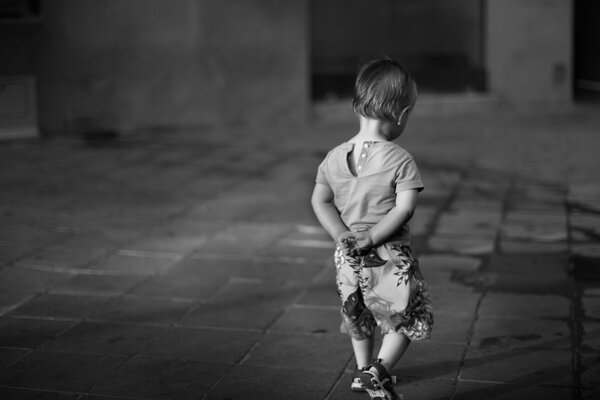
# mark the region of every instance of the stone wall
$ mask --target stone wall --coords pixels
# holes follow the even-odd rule
[[[572,0],[487,0],[487,66],[489,90],[510,103],[522,104],[537,103],[557,103],[570,101],[572,96]]]
[[[308,80],[307,8],[305,1],[251,0],[180,0],[174,1],[152,0],[52,0],[43,3],[42,40],[39,68],[41,129],[46,132],[71,132],[90,129],[105,129],[125,131],[134,129],[225,124],[251,124],[266,121],[300,121],[306,118],[309,103]]]

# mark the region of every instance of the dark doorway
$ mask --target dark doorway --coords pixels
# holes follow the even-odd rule
[[[600,11],[600,2],[596,0],[575,0],[574,19],[574,91],[574,96],[576,101],[584,101],[589,100],[600,101],[600,54],[598,46],[600,42],[600,25],[597,21]]]
[[[446,0],[376,0],[311,0],[311,43],[312,93],[315,100],[351,96],[354,77],[360,64],[369,59],[385,55],[397,59],[405,65],[417,79],[420,92],[457,92],[485,90],[485,80],[483,46],[484,0],[458,0],[450,2]]]

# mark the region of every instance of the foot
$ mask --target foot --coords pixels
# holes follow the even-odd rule
[[[356,367],[355,370],[354,376],[351,383],[350,387],[351,391],[356,392],[364,392],[366,391],[364,387],[363,386],[361,379],[361,374],[369,367],[365,368],[360,368]]]
[[[379,362],[375,362],[360,375],[360,380],[364,388],[373,400],[400,400],[402,396],[398,396],[394,390],[393,385],[393,379],[383,365]]]

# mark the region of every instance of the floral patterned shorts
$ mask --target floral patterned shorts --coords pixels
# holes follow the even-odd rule
[[[335,257],[337,289],[342,301],[342,318],[341,331],[360,341],[371,336],[378,324],[382,333],[399,332],[404,333],[411,341],[430,338],[433,321],[432,308],[426,285],[418,265],[418,261],[412,254],[410,247],[397,242],[390,242],[371,250],[366,256],[352,257],[344,255],[340,248],[336,248]]]

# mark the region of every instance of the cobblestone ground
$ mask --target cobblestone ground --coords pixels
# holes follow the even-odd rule
[[[316,222],[308,203],[316,168],[328,148],[354,133],[355,124],[328,121],[309,127],[268,127],[214,131],[154,132],[109,140],[49,139],[33,142],[5,142],[0,145],[0,399],[247,399],[366,399],[367,395],[349,393],[353,362],[348,339],[339,334],[339,305],[333,280],[332,243]],[[433,340],[413,344],[394,371],[399,379],[396,389],[407,399],[600,399],[600,167],[600,114],[589,108],[560,113],[515,114],[507,112],[440,116],[416,115],[400,142],[417,158],[426,186],[412,224],[415,246],[435,304]]]

